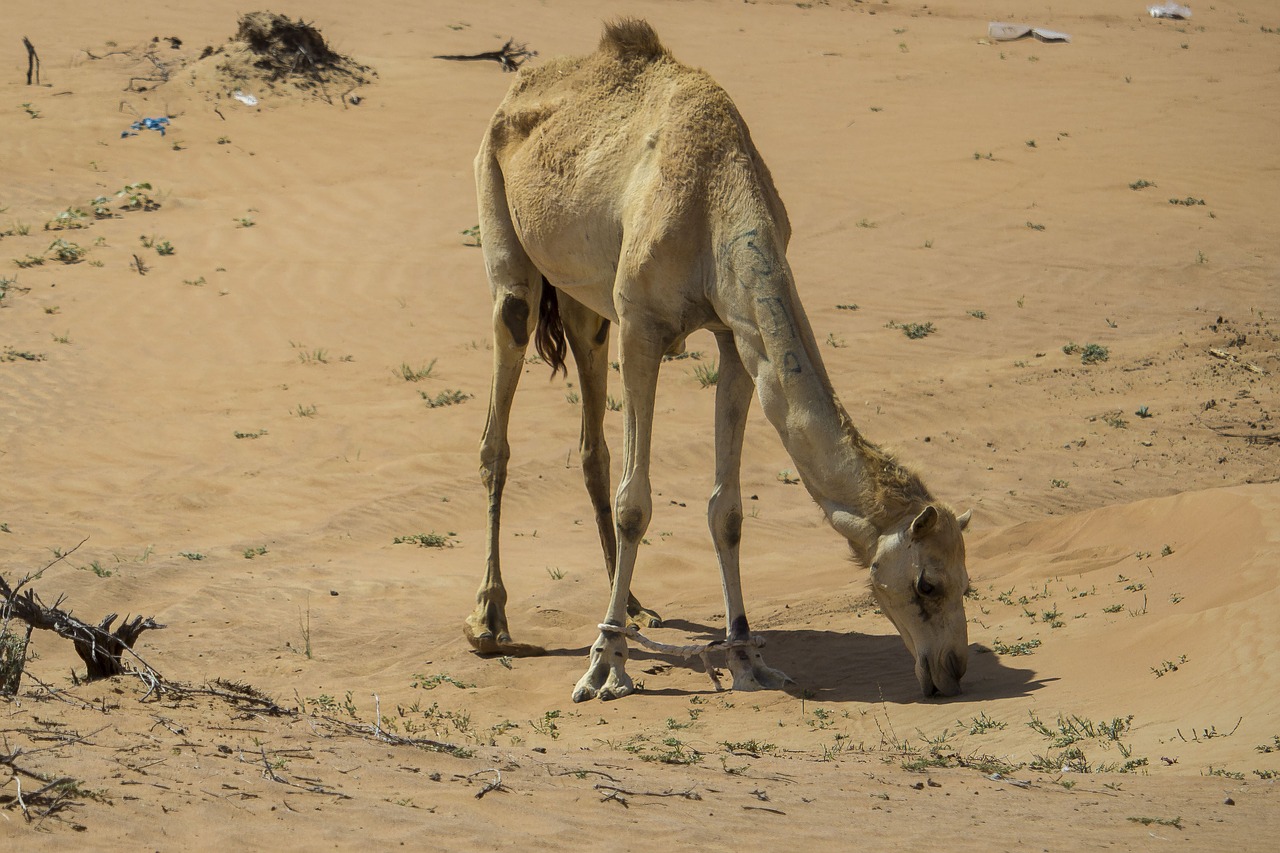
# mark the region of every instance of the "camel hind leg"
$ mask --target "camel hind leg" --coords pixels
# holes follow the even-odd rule
[[[567,339],[577,365],[582,395],[582,420],[580,449],[585,485],[593,507],[609,581],[614,581],[617,544],[611,502],[610,458],[603,427],[607,401],[608,349],[610,322],[561,292],[558,304]],[[634,595],[629,595],[627,610],[629,621],[641,628],[661,627],[661,618],[657,613],[643,607]]]
[[[481,478],[488,492],[488,507],[485,574],[476,595],[476,608],[466,619],[464,634],[477,652],[518,656],[544,654],[544,648],[512,642],[505,612],[507,593],[502,579],[500,553],[501,504],[510,453],[508,431],[511,408],[524,363],[524,356],[536,323],[543,278],[519,242],[507,208],[503,179],[485,144],[476,160],[481,242],[493,300],[493,371],[489,408],[480,448]]]

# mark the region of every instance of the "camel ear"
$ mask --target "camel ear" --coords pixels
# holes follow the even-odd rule
[[[913,539],[920,539],[929,533],[935,525],[938,517],[938,512],[934,506],[928,505],[913,521],[910,528]]]
[[[971,520],[972,514],[972,509],[965,512],[956,519],[962,532],[966,530]]]

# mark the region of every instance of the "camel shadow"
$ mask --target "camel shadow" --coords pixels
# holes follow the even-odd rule
[[[761,632],[767,643],[763,651],[765,662],[787,674],[796,683],[786,692],[820,701],[913,704],[923,700],[914,674],[912,660],[901,639],[895,635],[866,635],[854,631],[844,632],[795,629]],[[1039,678],[1034,670],[1006,666],[999,656],[979,644],[971,644],[968,669],[962,684],[962,693],[954,697],[932,697],[929,702],[972,703],[1029,695],[1056,678]],[[723,637],[722,629],[681,620],[667,620],[664,626],[694,635],[701,641]],[[677,665],[683,661],[679,658],[634,649],[632,655],[645,655]],[[713,664],[722,665],[723,658],[713,655]]]

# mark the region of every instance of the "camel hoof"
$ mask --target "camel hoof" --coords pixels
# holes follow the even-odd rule
[[[779,690],[796,683],[784,673],[766,665],[758,649],[734,649],[729,653],[728,664],[733,680],[734,691]]]
[[[530,644],[513,642],[508,634],[503,633],[496,636],[490,632],[475,633],[471,625],[465,625],[464,634],[475,652],[482,655],[494,655],[514,657],[525,657],[542,656],[547,654],[546,648]]]
[[[591,658],[587,672],[578,681],[572,695],[572,699],[576,704],[593,698],[608,701],[634,693],[634,683],[625,670],[628,650],[624,636],[603,633],[591,649]]]
[[[646,629],[661,628],[663,623],[661,616],[654,611],[641,607],[633,611],[628,611],[628,622],[640,629]]]

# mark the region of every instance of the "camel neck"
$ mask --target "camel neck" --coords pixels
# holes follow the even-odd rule
[[[756,232],[746,232],[731,255],[733,274],[724,284],[732,290],[721,299],[720,315],[732,329],[740,358],[753,379],[766,416],[778,432],[807,489],[828,517],[853,543],[856,551],[870,548],[885,522],[883,508],[875,502],[878,452],[860,437],[832,388],[808,319],[800,302],[785,257],[756,238]],[[837,514],[852,521],[838,524]],[[855,535],[844,528],[855,527]]]

